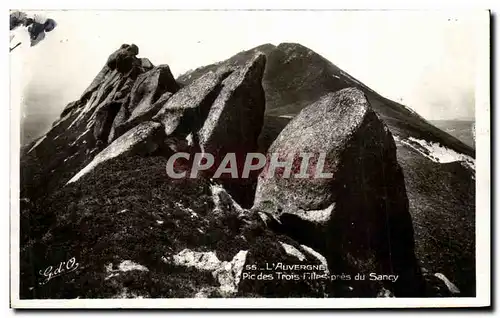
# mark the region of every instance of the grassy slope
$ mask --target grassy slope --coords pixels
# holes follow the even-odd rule
[[[404,171],[406,185],[415,232],[416,248],[417,257],[425,268],[433,272],[441,272],[457,285],[462,292],[461,296],[473,296],[475,292],[475,181],[471,176],[471,172],[458,162],[444,164],[436,163],[428,160],[412,149],[398,143],[398,160]]]
[[[296,242],[285,236],[275,234],[266,228],[255,213],[242,218],[231,214],[214,215],[212,211],[213,203],[207,181],[203,179],[173,181],[167,178],[165,172],[166,159],[162,157],[135,157],[115,158],[100,166],[77,182],[59,189],[45,201],[43,211],[32,211],[51,221],[31,225],[35,233],[21,251],[21,296],[29,298],[92,298],[113,297],[126,290],[131,295],[149,297],[191,297],[203,287],[218,287],[217,283],[210,273],[171,265],[162,261],[162,257],[168,258],[186,248],[198,251],[215,251],[220,261],[229,261],[241,250],[249,250],[246,264],[280,261],[291,263],[301,263],[283,252],[279,240],[298,247]],[[263,282],[249,281],[242,284],[239,296],[299,296],[323,297],[324,287],[306,282]],[[74,256],[81,267],[75,271],[52,279],[49,283],[39,286],[40,276],[37,271],[66,260]],[[113,279],[105,280],[105,266],[110,263],[116,266],[123,260],[130,260],[148,268],[149,272],[129,272]],[[313,258],[305,263],[318,263]],[[189,209],[196,213],[194,217]]]

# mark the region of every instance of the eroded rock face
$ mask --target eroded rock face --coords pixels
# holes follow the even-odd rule
[[[153,68],[154,66],[151,61],[147,58],[140,58],[141,64],[141,65],[145,70],[149,70]]]
[[[239,69],[233,73],[224,80],[224,86],[210,109],[208,116],[198,133],[199,141],[201,147],[203,151],[211,153],[216,157],[223,156],[228,152],[239,152],[244,151],[251,152],[257,149],[257,140],[261,130],[262,126],[265,108],[265,100],[263,88],[261,83],[266,61],[266,56],[260,53],[246,64],[244,68]]]
[[[171,96],[179,90],[179,86],[173,77],[168,65],[162,65],[154,67],[148,71],[139,75],[135,81],[128,96],[128,102],[123,104],[114,121],[107,142],[111,142],[127,131],[141,122],[151,120],[152,118]]]
[[[220,85],[226,74],[218,74],[214,72],[209,72],[189,85],[184,87],[163,105],[163,106],[152,119],[160,122],[164,125],[166,135],[170,135],[175,132],[181,135],[186,135],[191,132],[196,131],[200,128],[204,121],[214,100],[220,91]]]
[[[101,109],[97,111],[96,118],[96,123],[94,126],[93,134],[96,141],[107,142],[108,137],[115,117],[119,111],[122,106],[122,103],[114,101],[104,105]]]
[[[161,130],[161,125],[154,122],[143,122],[123,135],[112,143],[95,157],[89,164],[68,181],[68,183],[73,183],[92,170],[101,163],[116,157],[124,155],[132,155],[137,154],[146,155],[155,151],[159,148],[161,143],[163,134]]]
[[[214,167],[218,167],[227,153],[235,153],[239,176],[241,174],[247,153],[256,152],[258,147],[258,138],[262,128],[265,109],[265,98],[262,86],[262,78],[266,61],[265,55],[259,52],[243,66],[233,71],[222,83],[222,89],[213,103],[203,124],[195,134],[195,138],[201,150],[214,156]],[[226,176],[222,183],[242,206],[249,207],[253,201],[255,178],[239,179],[233,179]],[[219,72],[230,71],[230,67],[222,66]],[[215,172],[215,168],[207,172],[208,177]]]
[[[127,109],[131,112],[131,117],[138,117],[149,109],[164,93],[169,92],[173,94],[179,90],[179,86],[173,77],[173,76],[168,65],[160,65],[140,75],[135,82],[130,95],[130,102]]]
[[[336,264],[337,268],[331,270],[345,270],[354,273],[374,273],[396,274],[401,276],[390,288],[400,295],[415,295],[419,292],[418,287],[419,274],[414,254],[413,227],[409,213],[403,174],[396,159],[396,150],[393,138],[387,128],[375,115],[363,93],[357,89],[349,88],[325,96],[304,109],[288,124],[269,148],[269,154],[276,153],[282,158],[289,156],[296,159],[299,153],[311,153],[312,157],[309,162],[308,178],[293,178],[293,172],[298,173],[300,162],[294,161],[291,178],[282,178],[283,171],[273,174],[265,168],[259,177],[254,207],[278,216],[285,231],[328,253],[329,263]],[[319,168],[317,164],[320,154],[325,154],[324,173],[332,173],[330,178],[314,178]]]

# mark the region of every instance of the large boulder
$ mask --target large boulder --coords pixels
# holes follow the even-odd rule
[[[153,120],[161,122],[164,126],[166,135],[170,135],[175,132],[182,135],[186,135],[193,131],[195,132],[199,130],[206,118],[213,102],[218,95],[222,86],[221,81],[230,74],[221,72],[209,72],[189,85],[184,87],[167,101],[153,118]]]
[[[265,98],[262,86],[262,78],[267,60],[264,54],[258,53],[243,66],[235,71],[223,81],[224,86],[210,109],[207,118],[198,133],[199,144],[204,151],[213,154],[217,159],[229,152],[254,152],[257,148],[257,141],[262,127],[265,109]]]
[[[326,154],[325,167],[325,172],[336,174],[342,167],[341,156],[356,132],[358,131],[369,111],[369,105],[362,92],[354,89],[349,89],[329,94],[307,107],[283,129],[271,146],[268,151],[269,162],[272,154],[277,154],[282,161],[287,158],[296,159],[302,153],[312,153],[315,157],[308,160],[311,166],[308,170],[318,168],[311,165],[311,160],[315,163],[318,159],[320,154]],[[299,209],[314,210],[324,209],[335,201],[335,193],[330,188],[336,180],[332,178],[279,178],[279,171],[272,175],[267,169],[260,176],[259,186],[255,204],[259,204],[264,200],[272,200],[278,207],[290,212],[295,212]]]
[[[262,79],[266,62],[265,54],[258,53],[243,66],[232,72],[223,82],[223,86],[219,94],[213,103],[201,129],[195,135],[202,152],[214,155],[214,167],[207,172],[208,176],[212,175],[221,164],[228,153],[234,153],[239,177],[235,179],[224,173],[220,176],[224,185],[237,201],[245,207],[250,207],[253,201],[256,180],[256,176],[249,178],[241,178],[244,164],[247,154],[258,151],[258,139],[263,125],[265,108],[265,97],[262,85]],[[222,69],[231,69],[223,66]]]
[[[134,44],[129,45],[127,44],[122,44],[122,46],[116,51],[110,55],[107,61],[106,66],[113,70],[116,70],[121,73],[126,73],[130,71],[134,65],[140,65],[141,61],[136,58],[136,56],[139,52],[138,47]]]
[[[288,124],[269,148],[268,158],[275,154],[280,161],[290,157],[292,175],[285,178],[283,168],[273,174],[268,165],[259,177],[255,198],[254,208],[271,214],[279,218],[283,230],[296,238],[320,249],[334,266],[331,271],[347,271],[354,275],[358,273],[364,274],[399,275],[398,280],[393,283],[386,281],[379,288],[387,288],[402,296],[416,296],[421,292],[420,277],[415,257],[412,221],[409,212],[403,174],[396,158],[396,148],[391,133],[372,110],[363,92],[354,88],[348,88],[327,95],[305,108]],[[298,158],[301,153],[309,153],[311,157],[305,178],[296,178],[302,161]],[[377,290],[376,284],[368,279],[358,282],[357,289]],[[332,175],[317,178],[321,172]],[[324,154],[323,172],[320,162]]]

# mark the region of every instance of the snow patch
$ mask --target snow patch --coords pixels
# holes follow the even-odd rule
[[[119,264],[118,269],[119,271],[124,272],[135,270],[148,272],[149,271],[146,267],[139,264],[133,262],[129,260],[124,260],[123,262]]]
[[[193,134],[191,133],[190,133],[186,136],[185,140],[186,139],[188,147],[189,146],[193,146],[194,144],[193,138]]]
[[[109,280],[110,278],[115,277],[120,275],[120,272],[125,272],[137,270],[138,271],[148,272],[149,271],[146,267],[128,260],[124,260],[118,265],[118,269],[116,270],[113,269],[113,264],[111,263],[105,266],[106,273],[110,274],[105,278],[105,280]]]
[[[300,260],[298,261],[302,261],[306,259],[306,258],[303,253],[302,253],[297,249],[293,246],[279,241],[279,242],[282,246],[287,254],[293,256],[297,257]]]
[[[188,249],[184,249],[179,253],[173,256],[173,261],[175,265],[189,267],[193,267],[199,270],[212,271],[219,267],[221,262],[220,261],[214,252],[200,252],[192,251]]]
[[[463,165],[475,171],[475,160],[471,157],[467,155],[458,153],[453,150],[436,143],[419,139],[410,136],[407,140],[401,139],[395,136],[394,139],[399,141],[417,151],[424,156],[434,162],[441,163],[446,163],[459,161]]]
[[[238,287],[240,282],[243,269],[248,251],[239,251],[233,258],[230,262],[222,262],[221,265],[213,274],[218,280],[221,286],[219,288],[222,295],[228,296],[234,294],[238,291]]]
[[[212,272],[213,277],[218,281],[220,285],[218,291],[224,296],[234,295],[238,290],[238,286],[241,279],[241,274],[245,263],[248,251],[239,251],[230,262],[219,260],[215,252],[198,252],[187,249],[185,249],[173,256],[173,263],[178,266],[193,267],[199,270]],[[198,297],[204,297],[205,293],[201,292],[197,293]]]

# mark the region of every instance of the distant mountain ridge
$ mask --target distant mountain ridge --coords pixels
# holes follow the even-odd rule
[[[293,43],[282,43],[277,46],[270,44],[265,44],[246,51],[241,52],[226,60],[218,63],[201,67],[178,76],[177,80],[181,83],[189,84],[206,72],[225,65],[237,65],[256,52],[262,52],[268,56],[268,60],[263,80],[263,84],[266,95],[266,114],[276,116],[297,114],[304,106],[320,97],[326,93],[353,86],[362,90],[367,96],[372,106],[380,117],[388,124],[394,134],[404,137],[412,136],[437,142],[451,149],[474,157],[474,150],[454,137],[443,132],[435,127],[422,117],[407,107],[383,97],[315,52],[299,44]]]

